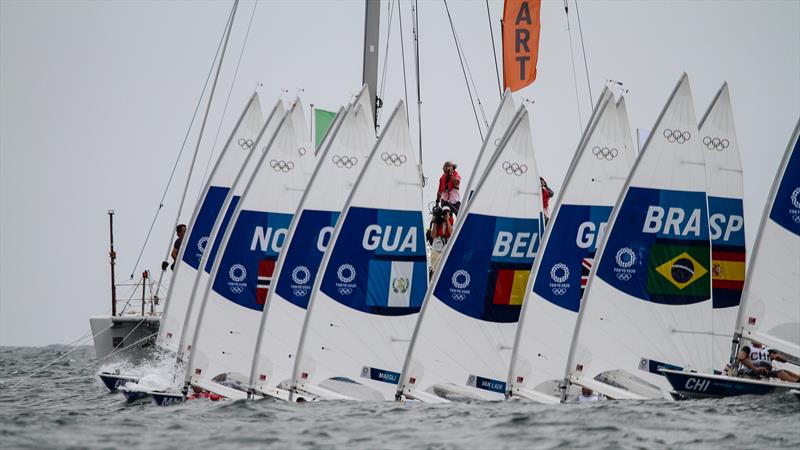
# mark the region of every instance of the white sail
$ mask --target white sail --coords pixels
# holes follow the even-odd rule
[[[744,282],[746,253],[743,205],[743,176],[738,141],[736,135],[728,86],[725,82],[718,92],[698,126],[706,165],[709,222],[712,251],[712,264],[713,342],[712,369],[722,370],[729,361],[731,343]]]
[[[393,399],[400,369],[427,286],[427,262],[423,229],[421,172],[411,141],[404,104],[400,102],[387,123],[352,191],[334,232],[332,243],[328,246],[312,292],[294,367],[292,383],[298,393],[310,393],[322,398]]]
[[[432,398],[429,394],[448,399],[459,397],[492,400],[503,399],[505,392],[505,381],[519,314],[531,268],[539,245],[542,228],[541,192],[527,111],[521,107],[490,161],[446,248],[440,268],[434,275],[406,359],[398,394],[425,401]]]
[[[214,258],[209,283],[204,291],[187,370],[187,380],[207,390],[230,397],[243,396],[230,387],[246,387],[261,313],[272,279],[274,266],[285,241],[289,224],[305,188],[314,164],[314,155],[305,131],[295,129],[304,126],[301,103],[297,99],[279,124],[274,136],[260,135],[256,145],[260,152],[257,168],[245,187],[231,219],[231,226],[227,228],[221,240],[222,251]]]
[[[513,98],[510,89],[506,89],[502,97],[501,102],[491,124],[486,137],[482,144],[476,160],[466,189],[463,203],[464,207],[471,197],[489,162],[494,154],[502,139],[504,134],[510,126],[515,114],[515,108]]]
[[[542,242],[542,247],[534,264],[522,309],[507,380],[509,394],[545,403],[558,403],[560,399],[559,385],[563,377],[564,368],[583,293],[595,256],[613,207],[636,159],[631,137],[624,98],[616,106],[611,91],[605,89],[594,112],[594,117],[574,155]]]
[[[671,388],[658,370],[663,367],[679,367],[708,372],[711,359],[711,300],[710,253],[704,161],[688,78],[684,73],[657,121],[619,197],[599,250],[584,294],[565,373],[572,383],[587,387],[614,398],[638,398],[664,395]],[[628,390],[616,388],[609,383],[625,386]]]
[[[166,300],[157,340],[159,347],[176,353],[181,340],[186,318],[192,310],[191,297],[192,288],[205,250],[208,246],[208,242],[215,227],[224,227],[238,199],[233,193],[231,189],[249,157],[260,129],[264,125],[258,94],[254,92],[221,152],[194,210],[176,261]],[[206,264],[206,272],[210,271],[210,266]]]
[[[800,121],[798,121],[775,178],[764,212],[748,270],[736,330],[745,339],[755,341],[785,353],[796,361],[800,356]]]
[[[263,394],[283,398],[288,398],[287,385],[291,378],[297,348],[309,300],[325,250],[331,238],[335,225],[356,180],[364,166],[375,142],[375,136],[368,94],[365,87],[354,105],[340,111],[318,154],[319,162],[292,221],[285,247],[275,266],[275,289],[269,290],[262,316],[250,377],[250,386]]]

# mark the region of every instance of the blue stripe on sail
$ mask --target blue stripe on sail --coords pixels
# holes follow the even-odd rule
[[[797,236],[800,236],[800,138],[795,143],[777,192],[770,213],[770,218],[781,226]]]
[[[263,310],[263,304],[258,303],[256,292],[260,262],[265,259],[277,259],[286,237],[293,214],[241,210],[221,259],[217,275],[213,281],[213,290],[228,300],[241,306],[258,311]]]
[[[546,247],[540,255],[542,259],[534,284],[534,290],[539,296],[556,305],[576,313],[579,311],[582,291],[583,258],[593,258],[603,234],[612,208],[608,206],[566,205],[561,205],[552,223],[548,242]]]
[[[427,285],[425,246],[423,232],[422,213],[417,211],[387,210],[358,207],[350,207],[342,225],[321,282],[321,291],[343,305],[370,314],[395,316],[418,313]],[[409,288],[398,284],[398,289],[412,289],[408,307],[388,306],[392,262],[413,262],[412,277]]]

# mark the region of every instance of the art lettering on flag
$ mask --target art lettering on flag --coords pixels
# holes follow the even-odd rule
[[[540,19],[541,0],[505,0],[502,27],[503,59],[503,74],[505,87],[510,88],[512,92],[517,91],[531,84],[536,78],[537,73],[536,68],[538,60],[540,30],[541,26]]]

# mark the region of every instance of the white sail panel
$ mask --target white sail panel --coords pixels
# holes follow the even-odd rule
[[[573,383],[596,389],[614,398],[626,395],[606,383],[625,384],[636,398],[666,395],[669,385],[658,370],[664,366],[708,371],[711,359],[710,249],[705,188],[705,167],[688,78],[684,73],[655,124],[615,207],[584,295],[566,369]]]
[[[338,382],[339,388],[347,388],[347,398],[393,398],[401,366],[427,285],[427,263],[423,231],[421,174],[409,133],[404,104],[400,102],[394,111],[348,199],[345,209],[337,224],[333,239],[326,252],[314,287],[305,322],[293,374],[293,384],[299,392],[320,393],[324,387]],[[410,293],[407,301],[396,301],[395,295]],[[322,398],[333,398],[327,390]]]
[[[515,108],[513,98],[510,89],[506,89],[502,97],[501,102],[491,124],[486,137],[482,144],[475,163],[463,197],[462,203],[466,204],[471,197],[488,164],[500,143],[505,133],[508,129],[515,115]]]
[[[795,358],[800,358],[800,121],[798,121],[776,176],[764,213],[751,260],[740,310],[737,330],[746,339],[752,340],[783,352]]]
[[[306,137],[308,133],[298,133],[295,128],[296,112],[302,107],[298,99],[285,115],[274,136],[261,135],[256,146],[261,152],[257,168],[244,190],[231,220],[231,225],[226,231],[221,241],[222,250],[212,263],[211,280],[204,293],[187,370],[187,378],[209,390],[226,396],[226,391],[215,387],[213,383],[246,387],[260,318],[267,292],[271,289],[274,267],[284,243],[290,222],[304,190],[314,163],[314,155],[309,142],[298,140]]]
[[[507,372],[517,322],[531,267],[539,245],[542,226],[541,192],[527,113],[523,106],[519,111],[492,158],[449,242],[440,268],[434,275],[405,363],[398,394],[426,401],[432,393],[445,398],[458,397],[497,400],[504,398]]]
[[[269,291],[264,309],[250,377],[250,386],[267,395],[283,398],[288,396],[287,385],[290,380],[308,302],[325,251],[331,238],[338,218],[375,142],[374,130],[366,91],[362,91],[355,106],[341,109],[318,154],[319,162],[290,227],[285,250],[278,259],[275,269],[276,288]]]
[[[611,92],[605,89],[594,113],[594,118],[581,141],[565,179],[542,242],[542,248],[533,267],[531,279],[523,305],[509,372],[508,387],[510,395],[524,397],[541,402],[556,403],[560,398],[559,388],[583,293],[595,260],[595,255],[613,207],[636,159],[631,137],[624,98],[616,106]]]
[[[699,132],[706,164],[709,223],[712,248],[712,264],[713,342],[712,369],[722,370],[729,361],[730,351],[745,275],[746,248],[743,206],[743,175],[738,142],[735,129],[728,86],[725,82],[718,92],[700,123]]]
[[[258,94],[254,92],[221,152],[203,191],[199,199],[187,228],[170,283],[157,339],[159,347],[175,352],[178,348],[184,326],[184,321],[191,309],[191,291],[205,250],[214,227],[221,221],[224,228],[238,199],[232,195],[231,188],[249,156],[255,140],[263,124],[262,114]],[[206,271],[211,270],[207,264]]]

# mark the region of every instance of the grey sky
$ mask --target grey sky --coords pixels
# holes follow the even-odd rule
[[[151,220],[199,94],[231,4],[226,2],[22,2],[0,1],[0,345],[39,345],[70,342],[88,330],[88,316],[104,314],[109,308],[107,209],[115,209],[119,279],[127,278]],[[607,77],[625,82],[631,127],[650,128],[682,70],[689,73],[699,119],[724,79],[729,82],[745,172],[745,207],[750,248],[774,173],[800,109],[800,1],[731,2],[677,1],[672,2],[581,1],[580,8],[592,89],[596,99]],[[221,142],[258,81],[264,107],[276,99],[281,88],[289,89],[286,100],[302,87],[302,101],[335,110],[360,88],[363,22],[363,1],[260,2],[220,135]],[[481,145],[442,2],[420,0],[420,43],[423,108],[424,164],[427,176],[438,177],[442,160],[456,159],[465,178]],[[557,191],[580,135],[563,1],[542,2],[542,30],[537,82],[514,96],[536,101],[530,108],[539,169]],[[484,1],[452,1],[448,2],[489,121],[499,101]],[[188,203],[195,201],[250,15],[254,3],[242,1],[223,71]],[[156,271],[164,252],[190,155],[188,149],[140,267]],[[403,95],[399,31],[395,10],[383,118]],[[417,133],[409,1],[402,1],[412,128]],[[577,71],[583,121],[591,108],[581,62]],[[388,0],[383,2],[380,52],[384,52]],[[491,1],[496,34],[503,2]],[[571,26],[576,30],[574,3],[570,2]],[[426,190],[426,199],[433,199],[432,182]],[[575,41],[576,62],[580,61],[580,45]]]

